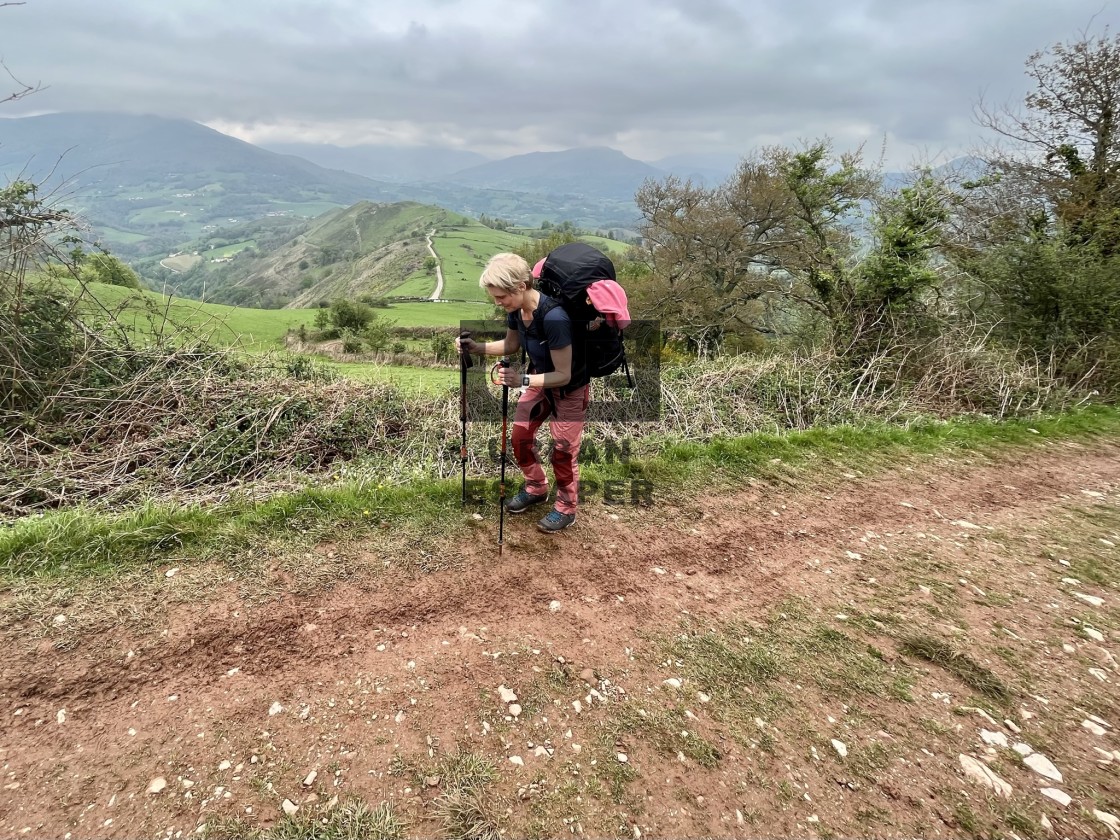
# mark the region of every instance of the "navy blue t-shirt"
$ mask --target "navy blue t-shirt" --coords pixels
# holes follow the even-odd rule
[[[518,330],[521,342],[528,355],[532,373],[547,373],[555,371],[550,352],[570,346],[573,340],[571,322],[567,313],[560,305],[556,305],[547,311],[541,328],[538,312],[553,299],[541,293],[532,324],[532,331],[528,332],[522,318],[520,309],[507,315],[507,328]]]

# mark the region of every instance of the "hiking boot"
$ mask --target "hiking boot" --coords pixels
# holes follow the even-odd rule
[[[545,533],[554,533],[566,529],[574,523],[576,518],[575,514],[565,514],[554,509],[538,522],[537,526],[539,530]]]
[[[530,493],[523,489],[506,502],[506,509],[509,513],[516,514],[523,513],[531,507],[546,501],[549,496],[546,494],[538,495]]]

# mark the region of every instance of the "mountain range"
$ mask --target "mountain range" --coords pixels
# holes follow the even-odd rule
[[[634,233],[639,219],[633,196],[645,181],[674,175],[711,185],[725,181],[739,162],[731,155],[679,155],[650,162],[636,160],[615,149],[599,147],[529,153],[491,161],[469,151],[428,147],[394,147],[287,144],[266,150],[191,121],[152,116],[99,113],[65,113],[0,120],[0,179],[30,178],[55,195],[53,199],[88,221],[96,234],[118,253],[129,258],[172,252],[188,242],[249,220],[280,216],[310,218],[364,201],[377,203],[414,202],[477,218],[484,214],[525,226],[565,220],[585,229]],[[905,179],[888,173],[883,180],[889,187]]]
[[[476,217],[485,214],[528,226],[567,220],[589,229],[633,231],[639,216],[632,197],[647,178],[664,178],[669,172],[604,147],[521,155],[494,162],[456,150],[286,145],[269,151],[191,121],[153,116],[100,113],[67,113],[0,120],[0,179],[28,178],[53,193],[59,202],[88,221],[99,236],[125,257],[169,251],[210,231],[250,219],[279,215],[313,216],[362,201],[385,203],[413,201]]]
[[[265,143],[260,147],[281,154],[296,156],[326,168],[346,171],[376,180],[400,183],[433,180],[490,161],[487,157],[474,152],[434,147],[413,147],[362,145],[349,147],[326,144],[294,143]]]
[[[261,145],[266,149],[283,154],[295,155],[324,167],[344,170],[377,180],[408,183],[446,182],[535,193],[551,192],[619,195],[618,184],[629,199],[645,177],[663,178],[670,174],[711,184],[725,180],[738,166],[739,158],[732,155],[706,154],[676,155],[648,162],[639,161],[608,147],[590,147],[554,152],[536,152],[494,160],[474,152],[436,147],[411,147],[363,145],[344,147],[328,144],[276,143]]]

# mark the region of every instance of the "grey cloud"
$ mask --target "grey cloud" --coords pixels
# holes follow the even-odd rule
[[[1117,23],[1120,14],[1092,0],[1069,0],[1059,8],[1047,0],[923,0],[847,3],[795,0],[778,5],[738,0],[551,0],[516,5],[494,0],[415,0],[409,4],[347,0],[200,0],[159,3],[131,0],[96,5],[83,0],[28,0],[27,5],[0,9],[0,53],[16,74],[51,88],[3,111],[122,110],[172,115],[272,132],[271,139],[281,139],[285,126],[330,130],[334,142],[360,142],[371,132],[400,131],[411,142],[454,142],[484,151],[608,144],[647,159],[677,152],[747,152],[760,143],[829,133],[845,144],[893,136],[899,145],[965,150],[979,130],[967,121],[980,90],[1017,99],[1025,91],[1022,63],[1030,52],[1076,35],[1096,14],[1095,26]]]

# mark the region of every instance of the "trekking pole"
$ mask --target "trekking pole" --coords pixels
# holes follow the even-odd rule
[[[471,332],[464,329],[460,335],[461,342],[460,363],[460,408],[462,432],[462,438],[460,454],[461,458],[462,480],[462,504],[467,505],[467,487],[466,480],[467,458],[467,370],[474,365],[470,355],[462,345],[462,343],[470,340]]]
[[[505,499],[506,489],[505,480],[508,421],[509,387],[503,383],[502,388],[502,425],[500,453],[501,460],[499,494],[499,535],[498,540],[499,558],[503,553]],[[509,357],[503,357],[498,364],[504,372],[510,365]]]

